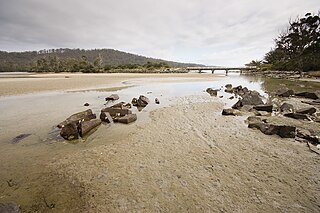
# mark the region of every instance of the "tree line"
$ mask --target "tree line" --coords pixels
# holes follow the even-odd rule
[[[320,24],[319,11],[318,14],[314,14],[308,13],[303,17],[299,18],[299,17],[294,20],[289,21],[289,25],[286,30],[279,35],[275,40],[275,47],[273,48],[265,55],[264,60],[260,61],[252,61],[246,65],[256,66],[264,70],[270,69],[271,70],[296,71],[316,71],[320,70]]]

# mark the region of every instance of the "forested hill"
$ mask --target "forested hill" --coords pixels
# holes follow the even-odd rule
[[[92,50],[74,49],[48,49],[48,50],[21,52],[10,52],[0,51],[0,71],[37,71],[37,68],[44,68],[44,65],[53,71],[61,71],[56,69],[70,67],[74,68],[85,63],[93,66],[97,64],[102,67],[115,67],[125,65],[144,65],[151,62],[152,63],[165,64],[171,67],[200,66],[196,64],[181,63],[145,57],[112,49],[96,49]],[[65,72],[70,70],[61,70]]]

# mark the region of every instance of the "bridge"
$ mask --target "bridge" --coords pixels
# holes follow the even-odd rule
[[[188,71],[195,70],[199,71],[199,73],[203,73],[201,72],[205,70],[210,70],[212,73],[213,75],[216,70],[222,70],[226,71],[226,75],[228,75],[228,72],[240,72],[241,75],[244,71],[256,71],[257,69],[257,67],[255,66],[247,66],[245,67],[188,67],[186,68]]]

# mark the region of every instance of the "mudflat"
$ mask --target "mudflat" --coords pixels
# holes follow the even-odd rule
[[[3,124],[0,127],[8,136],[0,136],[2,148],[0,152],[1,160],[0,170],[6,172],[0,173],[2,195],[0,202],[14,201],[26,212],[40,211],[45,212],[320,212],[320,206],[320,156],[310,151],[305,143],[301,143],[291,138],[281,138],[275,135],[264,135],[260,131],[247,128],[246,116],[222,116],[221,112],[229,103],[222,98],[209,96],[205,91],[207,85],[211,84],[218,88],[224,86],[226,82],[241,83],[247,82],[247,87],[255,87],[251,80],[238,77],[232,78],[208,74],[141,74],[83,75],[75,74],[66,79],[64,74],[55,74],[35,79],[31,78],[4,79],[0,80],[12,83],[12,88],[21,81],[29,83],[31,89],[25,91],[37,93],[41,91],[48,91],[45,85],[52,81],[52,90],[82,90],[117,87],[120,99],[130,92],[130,88],[120,90],[124,86],[152,84],[151,88],[137,87],[132,94],[142,93],[152,97],[159,97],[161,105],[150,104],[138,115],[138,121],[128,125],[104,125],[83,141],[73,144],[60,140],[45,137],[46,133],[34,133],[14,145],[8,140],[14,136],[13,131]],[[47,116],[45,120],[41,120],[32,125],[34,129],[48,128],[57,124],[60,119],[71,112],[64,106],[60,108],[49,107],[62,101],[58,100],[47,105],[47,111],[39,104],[38,111]],[[32,128],[21,119],[21,127],[13,122],[11,126],[26,133]],[[170,96],[172,90],[186,90],[190,87],[195,87],[192,94],[186,93]],[[106,91],[97,93],[84,93],[86,98],[92,95],[104,97],[111,92]],[[27,100],[33,99],[48,100],[43,97],[29,95]],[[83,107],[68,101],[73,110]],[[2,116],[2,120],[10,124],[9,118]],[[68,93],[68,98],[79,93]],[[25,95],[17,90],[15,94]],[[65,84],[65,80],[70,80],[70,84]],[[7,91],[1,94],[14,94]],[[161,92],[156,91],[162,85]],[[54,109],[60,111],[53,114]],[[30,113],[31,119],[35,112]]]

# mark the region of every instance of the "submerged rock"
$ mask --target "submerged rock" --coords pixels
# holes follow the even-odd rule
[[[85,103],[84,106],[89,106],[90,104],[89,103]]]
[[[21,134],[17,136],[11,140],[11,144],[16,144],[20,142],[22,140],[30,136],[31,135],[33,134]]]

